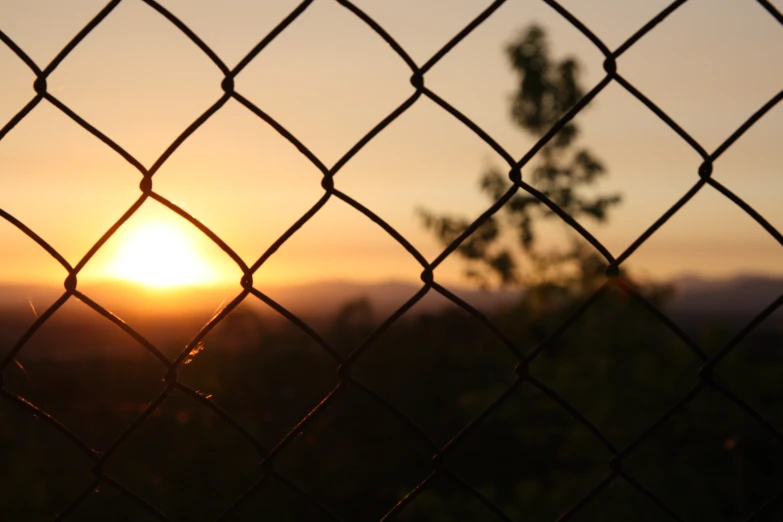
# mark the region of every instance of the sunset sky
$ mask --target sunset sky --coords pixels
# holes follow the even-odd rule
[[[335,1],[317,0],[236,78],[236,91],[273,116],[330,167],[363,135],[414,92],[408,67],[367,25]],[[49,92],[149,167],[179,133],[222,95],[220,70],[170,22],[140,0],[124,0],[64,61],[48,79]],[[783,89],[783,28],[754,0],[690,0],[620,58],[617,69],[711,152],[761,106]],[[323,195],[320,172],[273,129],[233,99],[191,136],[154,176],[154,189],[206,224],[249,264]],[[139,196],[139,171],[45,100],[0,141],[0,207],[29,226],[74,264]],[[503,161],[469,129],[424,97],[362,150],[335,177],[336,186],[389,222],[430,260],[442,249],[417,219],[416,208],[476,217],[491,203],[477,191],[481,171]],[[701,158],[659,119],[617,84],[610,84],[576,120],[584,142],[609,168],[600,190],[621,192],[625,199],[606,225],[583,224],[617,256],[697,181]],[[510,121],[509,106],[515,79],[502,49],[523,28],[535,21],[548,29],[554,57],[575,56],[583,67],[585,88],[603,79],[602,54],[543,0],[510,0],[426,74],[426,85],[477,123],[517,158],[535,142]],[[706,187],[627,262],[638,272],[663,279],[689,273],[719,277],[742,273],[783,274],[783,248],[754,221],[713,188]],[[366,281],[417,280],[421,269],[405,250],[366,217],[334,198],[259,270],[255,281],[282,284],[337,279]],[[781,183],[783,172],[783,104],[777,105],[718,160],[713,176],[748,202],[780,230],[783,226]],[[231,68],[298,4],[293,1],[171,0],[161,2],[201,37]],[[420,65],[490,3],[477,0],[355,0],[357,4],[385,28]],[[0,28],[42,68],[104,6],[104,0],[0,1]],[[150,223],[165,223],[186,246],[170,255],[196,255],[213,275],[195,281],[238,283],[241,272],[213,243],[171,211],[150,199],[85,267],[80,280],[131,276],[116,272],[136,234]],[[613,49],[669,3],[665,0],[561,1]],[[62,282],[66,273],[46,253],[8,223],[0,220],[0,282]],[[5,46],[0,44],[0,128],[33,97],[34,73]],[[435,272],[439,280],[460,281],[461,264],[453,257]],[[556,245],[563,235],[559,227],[546,227],[546,242]]]

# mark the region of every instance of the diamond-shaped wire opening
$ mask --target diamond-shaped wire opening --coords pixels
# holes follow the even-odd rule
[[[573,120],[580,132],[573,151],[586,150],[603,166],[603,175],[578,189],[587,202],[599,196],[620,196],[619,204],[608,207],[606,221],[598,221],[587,213],[576,219],[600,241],[617,258],[649,227],[676,203],[698,180],[696,173],[703,159],[662,121],[619,85],[612,83],[601,92],[585,111],[579,113]],[[535,156],[529,166],[523,170],[523,178],[535,188],[542,189],[547,185],[535,178],[535,169],[540,163]]]
[[[170,157],[155,175],[154,184],[156,191],[179,205],[198,218],[223,239],[248,263],[252,262],[323,195],[320,172],[291,144],[263,121],[234,101],[229,101]]]
[[[500,392],[514,381],[516,359],[492,332],[455,304],[431,290],[425,297],[411,308],[403,317],[388,328],[356,361],[354,375],[357,380],[381,395],[415,422],[435,441],[444,444],[494,400]],[[389,368],[398,368],[405,371],[389,372]],[[434,380],[440,384],[436,389],[432,385]]]
[[[274,118],[296,136],[327,164],[332,164],[388,114],[413,93],[408,80],[410,73],[405,64],[376,34],[352,14],[337,4],[315,2],[244,69],[237,79],[237,91]],[[295,60],[300,66],[290,67],[291,60]],[[358,41],[362,42],[361,47],[354,44]]]
[[[461,211],[477,215],[487,208],[487,198],[478,191],[480,176],[487,165],[498,163],[496,153],[469,129],[435,104],[428,100],[419,100],[346,164],[335,177],[335,187],[370,209],[406,238],[429,259],[441,252],[433,243],[432,235],[422,227],[422,220],[419,211],[423,209],[437,213],[454,210],[455,202],[459,202]],[[397,194],[394,198],[389,198],[390,193]]]
[[[502,403],[451,448],[445,458],[444,465],[487,496],[496,505],[511,516],[515,512],[544,519],[558,516],[565,507],[575,502],[606,474],[606,462],[610,453],[592,433],[553,400],[527,383],[523,383]]]
[[[331,402],[331,406],[315,419],[275,460],[275,470],[296,483],[345,519],[378,519],[401,498],[400,492],[412,488],[429,469],[431,455],[427,446],[417,439],[407,426],[357,388],[350,386]]]
[[[244,303],[225,318],[202,342],[203,350],[193,356],[180,371],[182,383],[194,390],[198,390],[235,419],[266,448],[270,449],[280,440],[337,384],[336,363],[315,341],[270,308],[249,296]]]
[[[207,56],[165,18],[142,2],[122,3],[81,42],[48,79],[49,92],[85,120],[116,142],[145,165],[151,165],[177,136],[220,97],[222,75]],[[137,35],[143,32],[144,37],[141,41]],[[183,85],[189,86],[183,95]]]
[[[554,64],[563,59],[575,59],[579,62],[578,75],[579,84],[588,89],[599,82],[605,74],[601,65],[603,56],[584,36],[543,2],[507,2],[498,10],[498,14],[487,19],[443,58],[426,74],[425,83],[437,96],[461,112],[490,135],[513,156],[518,158],[534,145],[537,139],[518,125],[511,117],[511,101],[519,85],[520,77],[512,68],[506,50],[525,28],[535,24],[546,30],[550,58]]]
[[[166,514],[179,519],[214,518],[253,482],[260,469],[262,457],[250,442],[213,412],[180,391],[173,391],[153,413],[118,449],[105,464],[105,471],[118,481],[135,491]]]
[[[587,310],[556,342],[549,346],[531,365],[531,374],[558,394],[585,416],[612,442],[621,446],[631,442],[637,434],[670,408],[693,384],[689,381],[699,368],[700,360],[683,341],[633,298],[617,290],[611,290]],[[563,320],[553,318],[559,315],[555,309],[546,314],[553,319],[552,326]],[[649,295],[645,298],[654,303],[656,297]]]

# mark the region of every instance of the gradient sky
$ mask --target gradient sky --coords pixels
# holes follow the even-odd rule
[[[166,19],[139,0],[124,0],[49,77],[49,91],[149,167],[190,122],[219,98],[222,75],[206,56]],[[235,89],[284,125],[329,166],[373,126],[413,93],[406,65],[364,23],[334,1],[317,0],[237,77]],[[618,60],[618,70],[711,152],[752,113],[783,89],[783,28],[754,0],[690,0]],[[281,136],[238,103],[231,101],[182,145],[155,176],[155,190],[179,204],[221,236],[249,264],[322,195],[319,172]],[[139,172],[49,103],[43,102],[0,142],[0,207],[30,226],[74,264],[138,196]],[[421,226],[414,211],[418,207],[475,217],[490,204],[477,190],[478,177],[486,166],[502,164],[496,154],[473,133],[429,100],[422,98],[337,173],[336,186],[383,217],[431,260],[441,248]],[[605,162],[610,173],[600,188],[623,193],[624,201],[606,225],[585,224],[616,256],[695,183],[701,158],[654,115],[618,85],[612,83],[577,120],[585,143]],[[555,57],[574,56],[582,63],[586,88],[603,78],[602,56],[592,44],[542,1],[510,0],[426,74],[426,85],[475,121],[515,156],[522,157],[534,140],[512,124],[507,111],[515,80],[503,53],[504,46],[523,28],[534,21],[548,28]],[[663,278],[689,273],[720,277],[747,272],[783,274],[783,249],[756,222],[708,186],[629,259],[629,266],[644,274]],[[419,265],[376,225],[341,201],[334,199],[259,270],[256,281],[287,283],[339,278],[365,281],[418,278]],[[783,105],[776,106],[717,161],[714,176],[763,214],[778,229],[783,228],[781,197]],[[298,3],[291,1],[168,0],[161,3],[188,24],[231,68]],[[421,64],[490,3],[476,0],[356,0],[356,4],[370,14]],[[103,5],[104,1],[0,1],[0,28],[43,67]],[[561,2],[613,49],[667,5],[668,1],[565,0]],[[0,221],[0,281],[36,282],[62,280],[65,274],[49,256],[9,224]],[[33,73],[5,46],[0,46],[0,126],[33,97]],[[84,269],[83,278],[99,278],[131,227],[156,218],[184,222],[151,199]],[[201,233],[189,231],[209,261],[230,281],[238,281],[240,273]],[[435,273],[440,280],[459,280],[460,262],[451,258]],[[546,227],[546,242],[556,244],[563,236],[559,227]]]

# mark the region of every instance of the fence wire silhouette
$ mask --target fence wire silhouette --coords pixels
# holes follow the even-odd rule
[[[616,60],[688,0],[676,0],[612,51],[593,32],[555,0],[542,0],[583,34],[604,55],[605,76],[520,159],[515,159],[485,131],[425,85],[426,74],[461,41],[493,14],[506,0],[496,0],[451,39],[425,63],[419,66],[382,26],[348,0],[335,0],[381,37],[410,68],[413,93],[346,152],[333,166],[327,167],[306,145],[259,107],[235,90],[234,78],[314,2],[304,0],[231,69],[218,55],[178,18],[155,0],[143,0],[200,48],[224,75],[221,85],[224,94],[174,140],[149,168],[47,91],[47,78],[91,32],[122,2],[112,0],[42,69],[10,38],[0,30],[0,38],[35,74],[34,97],[0,131],[0,141],[41,102],[51,103],[136,168],[141,175],[140,196],[74,266],[31,229],[1,208],[0,215],[38,244],[67,270],[64,293],[27,329],[0,363],[3,372],[16,358],[36,331],[71,298],[80,300],[133,338],[165,367],[165,388],[109,446],[101,451],[91,448],[64,424],[27,399],[0,386],[2,398],[20,406],[64,436],[92,460],[93,481],[56,516],[57,521],[69,517],[101,484],[114,488],[163,521],[171,518],[104,470],[104,465],[135,430],[174,392],[182,393],[214,412],[253,445],[263,457],[262,473],[246,492],[224,511],[219,520],[227,519],[269,480],[281,481],[332,520],[340,520],[323,502],[274,470],[275,459],[331,403],[349,386],[359,390],[400,419],[432,450],[431,471],[395,505],[390,506],[381,520],[392,519],[438,478],[445,479],[484,504],[502,520],[511,520],[499,507],[444,464],[444,457],[524,383],[539,389],[589,430],[612,455],[607,464],[607,475],[573,506],[564,506],[560,520],[569,520],[613,481],[621,478],[677,521],[684,518],[625,469],[622,462],[652,434],[705,389],[712,388],[749,414],[783,445],[783,433],[714,377],[714,369],[751,331],[783,305],[783,294],[770,304],[711,358],[659,308],[647,299],[619,272],[622,264],[696,194],[710,186],[746,212],[782,246],[783,236],[768,221],[727,187],[711,177],[714,163],[753,125],[783,99],[783,90],[762,106],[710,153],[659,107],[619,73]],[[657,116],[703,158],[692,187],[617,257],[565,212],[524,180],[523,169],[543,147],[611,82],[619,84]],[[433,260],[429,262],[396,230],[376,214],[337,188],[334,177],[362,148],[422,97],[427,97],[475,133],[507,162],[511,187]],[[153,177],[175,150],[231,98],[237,101],[292,143],[322,174],[323,196],[249,267],[217,234],[153,189]],[[435,281],[435,270],[471,234],[521,189],[538,198],[595,248],[606,260],[606,282],[537,347],[525,354],[488,317]],[[634,298],[690,348],[701,364],[691,390],[624,448],[617,448],[600,430],[557,393],[529,374],[529,366],[612,286]],[[421,289],[391,315],[347,357],[343,357],[302,320],[253,286],[253,274],[331,198],[338,198],[366,216],[402,245],[421,266]],[[241,268],[240,292],[172,360],[121,319],[79,290],[76,276],[103,245],[148,199],[158,201],[199,229]],[[489,327],[518,361],[515,382],[443,446],[437,444],[403,412],[351,374],[352,365],[370,349],[377,338],[430,291],[439,293]],[[178,380],[178,369],[209,332],[245,299],[261,299],[313,339],[337,363],[338,384],[272,448],[266,448],[232,416],[204,396]],[[762,517],[783,500],[783,491],[746,516],[748,521]],[[783,26],[783,15],[767,0],[755,1]]]

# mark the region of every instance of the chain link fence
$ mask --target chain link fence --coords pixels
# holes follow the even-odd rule
[[[165,369],[165,388],[107,448],[94,450],[64,424],[27,399],[0,386],[2,398],[21,407],[69,440],[91,460],[94,480],[56,516],[59,521],[76,512],[100,484],[116,489],[160,520],[170,520],[164,512],[105,471],[105,464],[162,403],[175,393],[182,393],[215,413],[255,447],[263,458],[262,472],[247,491],[226,508],[220,520],[229,519],[236,510],[270,480],[281,481],[330,519],[340,520],[315,494],[308,493],[274,469],[275,461],[318,415],[350,387],[359,390],[398,418],[432,450],[431,471],[395,505],[390,505],[382,520],[394,518],[437,479],[444,479],[485,505],[502,520],[511,520],[503,510],[445,464],[444,457],[524,384],[540,390],[589,431],[611,453],[604,478],[573,506],[564,506],[560,520],[569,520],[613,481],[624,480],[675,520],[684,520],[671,506],[624,469],[624,461],[656,431],[706,389],[713,389],[753,417],[763,429],[783,444],[783,434],[757,411],[715,378],[714,369],[761,323],[783,305],[783,295],[770,304],[711,357],[671,319],[621,275],[620,268],[639,247],[701,190],[716,190],[747,213],[779,243],[783,245],[783,235],[740,197],[711,176],[714,163],[752,126],[783,99],[783,90],[762,106],[710,153],[650,99],[621,75],[616,60],[687,1],[676,0],[613,51],[556,0],[543,1],[578,30],[604,55],[605,76],[520,159],[514,158],[485,131],[425,85],[427,73],[470,33],[495,13],[506,0],[496,0],[450,40],[425,63],[419,66],[385,29],[349,0],[336,1],[372,29],[409,66],[414,93],[348,150],[332,167],[326,165],[287,129],[235,89],[234,78],[314,2],[304,0],[232,69],[178,18],[155,0],[143,0],[191,40],[223,74],[222,96],[176,138],[149,168],[47,91],[47,78],[70,54],[122,1],[112,0],[42,69],[10,38],[0,31],[0,40],[35,73],[34,98],[0,129],[0,140],[41,103],[52,104],[135,167],[141,175],[140,196],[74,266],[29,227],[0,208],[0,215],[45,250],[67,270],[64,293],[27,329],[0,363],[0,370],[6,371],[33,336],[69,299],[78,299],[121,329],[158,359]],[[576,221],[524,180],[523,171],[532,158],[612,81],[620,85],[646,107],[702,157],[691,188],[624,251],[616,257]],[[511,188],[434,259],[429,261],[387,222],[337,187],[336,174],[367,144],[421,98],[428,98],[471,130],[507,162]],[[153,176],[181,144],[232,98],[288,139],[322,174],[323,196],[251,265],[246,264],[223,240],[187,212],[154,190]],[[502,208],[520,190],[537,197],[597,250],[606,260],[606,279],[601,287],[539,345],[526,353],[484,314],[437,282],[434,271],[483,223]],[[689,391],[626,447],[617,447],[595,425],[558,394],[530,374],[529,366],[612,286],[638,301],[689,348],[702,364]],[[253,286],[253,274],[332,198],[340,199],[378,225],[407,251],[421,265],[421,288],[347,356],[342,356],[304,321]],[[172,360],[119,317],[80,291],[77,278],[81,270],[115,232],[151,198],[190,222],[226,253],[243,271],[239,292]],[[429,292],[436,292],[463,309],[489,328],[517,360],[515,382],[443,446],[436,443],[400,409],[352,375],[352,367],[386,331]],[[254,298],[266,303],[316,342],[337,364],[338,384],[272,448],[265,447],[242,424],[208,398],[182,383],[177,371],[207,335],[242,302]],[[763,518],[783,499],[783,492],[746,515],[748,520]],[[783,26],[783,15],[767,0],[755,1]]]

